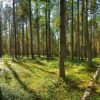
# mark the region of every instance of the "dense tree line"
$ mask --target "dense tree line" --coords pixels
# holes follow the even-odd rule
[[[64,65],[64,60],[67,58],[71,58],[72,60],[76,59],[77,60],[82,60],[84,59],[88,61],[88,65],[92,67],[92,58],[95,57],[100,57],[100,23],[99,25],[100,19],[100,1],[98,0],[47,0],[14,0],[11,2],[12,6],[8,4],[4,5],[0,0],[0,59],[4,54],[8,54],[17,59],[20,57],[28,57],[35,58],[37,54],[39,58],[41,56],[46,56],[48,61],[49,60],[53,58],[52,57],[56,56],[60,56],[60,76],[63,77],[65,76]]]

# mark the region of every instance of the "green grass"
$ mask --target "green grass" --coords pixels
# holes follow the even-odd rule
[[[66,78],[67,79],[63,80],[58,77],[58,67],[59,69],[58,62],[59,61],[57,58],[50,61],[45,60],[45,58],[41,57],[43,58],[38,58],[34,60],[30,59],[21,59],[12,61],[11,59],[4,59],[3,63],[0,66],[0,68],[3,67],[7,69],[7,70],[2,73],[0,78],[1,92],[3,93],[1,93],[4,99],[5,100],[80,100],[88,84],[91,79],[97,68],[95,66],[91,71],[87,66],[87,65],[85,61],[79,61],[81,62],[76,61],[66,60],[65,64],[66,68]],[[99,79],[97,83],[95,83],[95,86],[89,100],[100,100],[100,76]],[[100,59],[96,58],[97,59],[93,59],[93,61],[96,66],[100,63]]]

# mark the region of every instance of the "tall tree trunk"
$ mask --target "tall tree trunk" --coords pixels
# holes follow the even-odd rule
[[[79,21],[79,0],[77,0],[77,59],[80,60],[80,34]]]
[[[16,34],[17,34],[16,29],[16,21],[15,8],[15,0],[13,0],[13,24],[14,30],[15,42],[15,57],[17,60],[17,45]]]
[[[1,25],[2,27],[1,15],[0,16],[0,58],[2,58],[2,34]],[[1,12],[1,11],[0,10],[0,12]]]
[[[50,0],[48,0],[49,5],[48,12],[48,33],[49,37],[48,35],[49,39],[48,37],[49,41],[48,40],[49,43],[49,61],[51,58],[51,37],[50,24],[50,11],[51,13],[50,8]]]
[[[24,44],[25,46],[24,39],[24,20],[22,23],[22,56],[24,56],[25,52],[25,51]]]
[[[21,54],[20,45],[20,22],[17,24],[19,24],[18,27],[18,33],[16,34],[18,34],[17,38],[18,42],[18,56],[22,55]]]
[[[82,35],[81,33],[82,41],[82,45],[81,43],[82,47],[81,45],[82,49],[81,58],[83,61],[84,57],[84,0],[82,0],[82,17],[81,15],[82,19],[81,17],[82,21],[81,19],[82,23]]]
[[[48,1],[49,0],[46,0],[46,5],[45,16],[45,20],[46,24],[45,22],[46,26],[46,51],[47,61],[49,59],[49,55],[48,48],[49,50],[48,45],[48,21],[47,17],[48,19],[47,13],[48,15],[48,9],[47,11],[48,7],[48,3],[47,5]]]
[[[39,26],[39,7],[37,3],[37,22],[36,20],[37,28],[37,39],[38,51],[38,55],[40,58],[40,39]]]
[[[65,78],[65,70],[64,61],[66,57],[66,0],[60,0],[60,60],[59,64],[60,62],[59,71],[59,76],[63,78]]]
[[[10,12],[9,14],[9,53],[11,56],[11,23],[10,16]]]
[[[27,21],[27,17],[26,20],[26,44],[27,44],[26,48],[27,58],[29,55],[29,46],[28,41],[29,43],[28,32],[28,28]]]
[[[31,57],[34,58],[33,47],[33,40],[32,27],[32,15],[31,4],[31,0],[29,0],[29,4],[30,16],[29,21],[30,19],[30,41],[31,53]]]
[[[74,57],[74,41],[73,28],[73,0],[72,1],[72,20],[71,33],[71,58],[73,61]]]
[[[86,41],[87,51],[88,63],[89,66],[92,66],[92,58],[91,53],[91,49],[90,45],[91,47],[89,37],[88,24],[88,0],[86,0],[86,34],[85,32],[86,36],[85,34],[86,38],[85,36],[87,43]]]

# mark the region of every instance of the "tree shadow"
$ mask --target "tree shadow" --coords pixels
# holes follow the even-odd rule
[[[33,69],[32,71],[32,67],[31,69],[29,65],[17,60],[14,60],[13,62],[26,69],[30,71],[31,73],[40,78],[40,76],[35,74],[34,71]]]
[[[73,59],[75,60],[70,59],[66,59],[66,61],[71,63],[73,65],[78,64],[76,65],[83,64],[81,65],[86,65],[86,61],[84,60],[77,60]]]
[[[4,100],[4,96],[3,98],[1,87],[0,89],[0,100]]]
[[[70,76],[66,76],[68,77],[64,78],[64,81],[67,86],[67,88],[70,90],[68,91],[73,90],[83,92],[84,92],[85,88],[80,88],[79,86],[82,82],[82,81],[74,76],[72,76],[73,78],[70,77]]]
[[[12,69],[10,64],[7,62],[4,63],[7,65],[7,66],[11,71],[16,80],[20,83],[20,85],[22,88],[33,96],[32,100],[42,100],[42,99],[38,94],[37,96],[36,92],[28,88],[21,80],[17,73]]]
[[[84,93],[85,90],[85,88],[81,88],[81,87],[79,87],[79,85],[81,82],[80,80],[71,79],[70,76],[67,76],[67,78],[64,79],[61,78],[57,80],[56,82],[54,82],[51,86],[49,86],[49,88],[48,88],[48,95],[50,95],[50,97],[52,96],[54,98],[54,100],[58,100],[58,97],[55,97],[58,96],[58,95],[60,96],[61,95],[62,95],[60,98],[63,98],[62,96],[63,96],[63,93],[66,93],[66,97],[65,94],[64,94],[64,97],[66,100],[79,100],[79,99],[74,99],[74,97],[72,96],[77,95],[78,96],[78,98],[81,98],[82,94]],[[72,98],[69,98],[72,97]],[[77,94],[77,93],[79,93]],[[59,95],[59,94],[61,94]],[[71,96],[69,97],[69,96]],[[67,94],[68,93],[68,94]],[[73,99],[72,98],[73,98]],[[63,100],[63,99],[62,100]]]
[[[35,60],[31,59],[14,59],[13,62],[28,62],[37,64],[43,66],[47,65],[39,60],[41,59],[33,59]]]
[[[87,65],[85,69],[82,69],[79,71],[84,72],[91,73],[95,73],[97,69],[97,66],[89,67]]]
[[[30,65],[23,62],[16,60],[18,61],[14,61],[14,63],[16,63],[21,66],[23,67],[24,65],[24,69],[25,68],[29,70],[33,73],[35,73],[31,70],[33,69],[29,67],[32,67]],[[36,67],[34,64],[33,68],[35,68],[49,74],[57,74],[54,72],[49,71],[42,69],[44,68]]]
[[[85,72],[90,73],[95,72],[97,70],[97,66],[95,62],[94,61],[91,67],[88,66],[87,61],[83,60],[77,61],[79,60],[75,60],[67,59],[68,60],[66,61],[71,63],[71,67],[72,66],[76,65],[76,67],[80,65],[85,67],[85,68],[80,70],[81,72]]]
[[[35,61],[30,60],[31,63],[35,63],[42,66],[43,66],[47,65],[39,60],[35,60]]]
[[[91,89],[90,95],[87,97],[87,100],[100,100],[100,93],[95,90],[97,89],[93,86]]]

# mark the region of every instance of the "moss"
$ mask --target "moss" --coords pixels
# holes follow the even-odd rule
[[[29,59],[25,59],[15,60],[13,61],[9,59],[4,60],[4,66],[10,70],[7,74],[10,74],[7,76],[11,77],[7,83],[5,76],[1,77],[0,76],[0,81],[2,86],[1,88],[3,96],[5,99],[6,100],[41,100],[39,99],[46,100],[80,100],[81,96],[82,98],[83,93],[95,71],[89,71],[87,65],[85,61],[77,62],[79,61],[72,61],[68,59],[67,59],[65,63],[66,69],[66,78],[65,80],[59,79],[58,74],[58,59],[56,59],[49,61],[45,60],[45,58],[38,58],[34,60]],[[90,100],[99,100],[100,98],[99,93],[100,95],[100,87],[99,85],[100,81],[100,77],[98,83],[95,84],[95,88],[93,92],[94,93],[90,95],[92,96],[95,95],[92,99],[90,96]],[[100,59],[96,59],[96,58],[92,61],[96,64],[100,62]],[[96,67],[95,68],[96,70]]]

